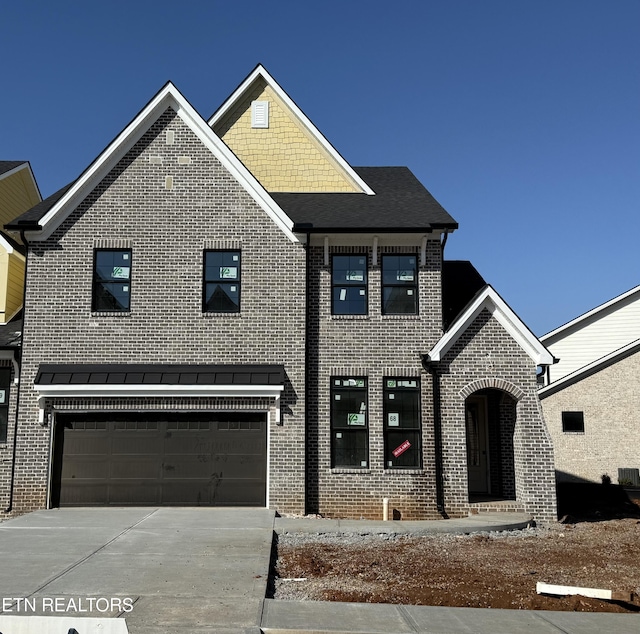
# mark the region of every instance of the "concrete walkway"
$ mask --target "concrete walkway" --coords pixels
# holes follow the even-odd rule
[[[365,633],[494,634],[528,632],[578,634],[598,634],[607,630],[622,634],[636,634],[640,629],[640,615],[598,614],[312,602],[294,602],[265,599],[274,532],[424,533],[442,531],[461,533],[525,527],[530,518],[513,513],[479,515],[464,519],[429,522],[384,522],[275,518],[273,512],[265,509],[145,508],[95,508],[41,511],[0,523],[0,633],[67,634],[72,626],[79,634],[123,632],[124,621],[131,634],[222,634]],[[18,622],[31,624],[31,629],[20,628]]]

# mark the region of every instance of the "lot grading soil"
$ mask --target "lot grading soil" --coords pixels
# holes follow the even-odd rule
[[[580,518],[570,516],[555,524],[510,532],[460,535],[434,534],[430,536],[294,534],[280,535],[273,587],[275,599],[338,601],[469,607],[600,612],[640,612],[640,508],[626,505],[625,517],[607,520],[599,511]],[[607,601],[576,595],[564,597],[538,595],[535,588],[538,581],[551,584],[606,589],[628,593],[629,601]]]

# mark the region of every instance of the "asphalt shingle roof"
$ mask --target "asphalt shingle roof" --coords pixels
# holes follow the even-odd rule
[[[27,161],[0,161],[0,175],[12,170],[21,165],[27,163]]]
[[[443,228],[457,229],[457,223],[420,182],[407,167],[355,167],[354,169],[374,191],[376,195],[355,193],[271,193],[272,197],[294,222],[298,231],[358,231],[375,230],[380,231],[427,230]]]
[[[374,191],[376,195],[353,193],[270,193],[274,200],[293,221],[295,225],[294,229],[302,232],[328,231],[326,230],[360,232],[369,230],[380,231],[428,231],[434,229],[455,229],[459,225],[406,167],[360,167],[355,169]],[[6,228],[16,230],[38,227],[39,220],[51,209],[73,184],[72,182],[8,224]]]

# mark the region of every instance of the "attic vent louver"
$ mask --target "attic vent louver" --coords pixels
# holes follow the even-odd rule
[[[253,101],[251,104],[251,124],[252,128],[269,128],[269,101]]]

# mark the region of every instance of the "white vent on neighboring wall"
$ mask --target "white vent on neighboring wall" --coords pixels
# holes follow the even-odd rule
[[[251,124],[252,128],[269,128],[269,101],[253,101],[251,104]]]

